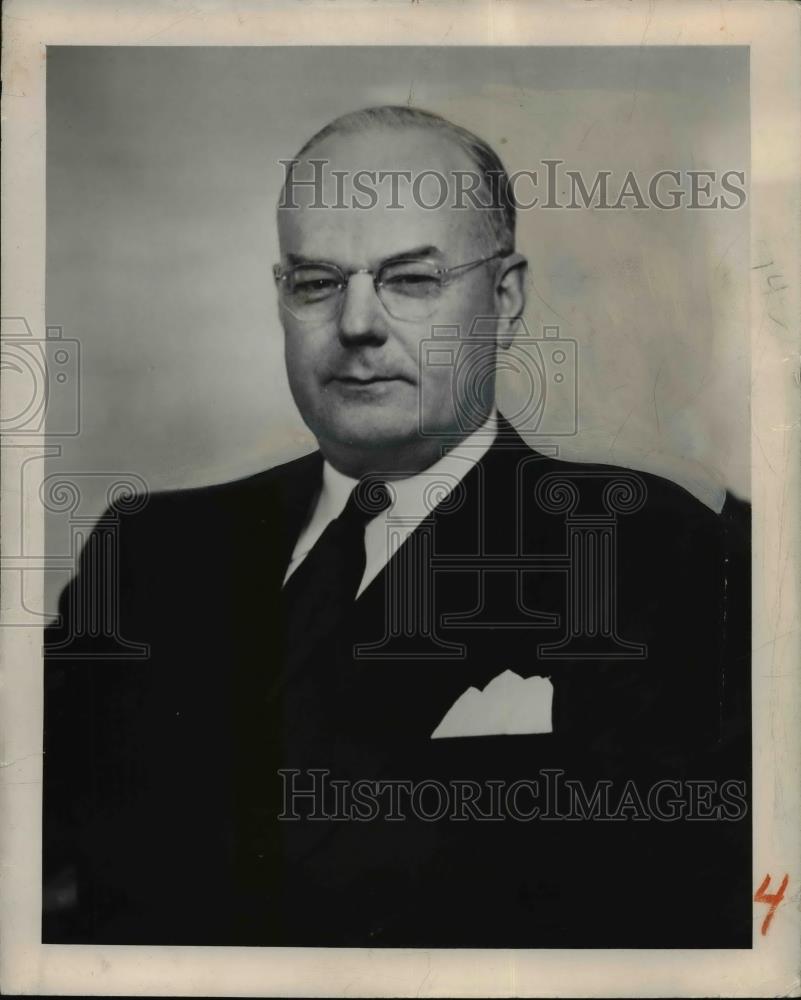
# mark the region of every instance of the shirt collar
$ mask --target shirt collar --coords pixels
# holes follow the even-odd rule
[[[392,517],[420,517],[426,514],[452,491],[476,463],[482,459],[495,439],[498,426],[498,410],[494,407],[485,423],[428,468],[412,476],[391,481],[388,485],[393,502],[386,515]],[[315,514],[327,522],[336,518],[344,510],[348,497],[359,480],[343,475],[326,461],[323,466],[322,487]]]

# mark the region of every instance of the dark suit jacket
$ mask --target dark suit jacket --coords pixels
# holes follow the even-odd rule
[[[48,942],[471,947],[750,947],[751,935],[748,507],[730,497],[719,516],[666,479],[607,467],[563,462],[537,454],[503,421],[499,438],[448,501],[438,506],[361,596],[319,663],[294,673],[285,669],[281,585],[292,548],[319,490],[322,463],[319,452],[239,482],[160,494],[106,513],[84,549],[80,570],[61,598],[61,623],[46,636],[43,939]],[[694,820],[647,818],[634,803],[625,819],[404,819],[279,821],[287,779],[278,769],[297,769],[297,787],[309,786],[313,767],[342,780],[471,782],[571,779],[590,797],[598,782],[609,782],[617,799],[630,779],[641,799],[661,780],[700,813],[720,796],[691,782],[743,781],[745,807]],[[471,685],[480,689],[505,669],[553,679],[553,734],[429,739],[453,701]],[[118,634],[105,636],[90,611],[118,594]],[[148,658],[125,659],[124,641],[148,644]]]

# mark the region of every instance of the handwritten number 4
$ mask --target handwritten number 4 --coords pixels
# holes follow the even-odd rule
[[[761,934],[766,935],[774,914],[778,906],[784,897],[785,890],[789,881],[789,877],[786,873],[777,890],[774,894],[766,891],[770,883],[771,876],[768,873],[759,887],[754,897],[754,902],[759,902],[768,904],[770,908],[762,923]]]

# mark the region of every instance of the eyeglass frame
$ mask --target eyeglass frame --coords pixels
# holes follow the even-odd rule
[[[414,322],[418,320],[395,316],[387,307],[380,294],[380,274],[382,269],[391,265],[422,263],[422,258],[389,258],[373,268],[345,269],[336,264],[325,261],[308,261],[285,268],[279,263],[273,264],[273,275],[277,284],[285,282],[290,273],[302,267],[325,267],[337,272],[343,277],[336,295],[340,305],[344,300],[344,293],[352,276],[359,274],[368,274],[372,276],[375,293],[388,315],[403,322]],[[449,267],[436,267],[431,273],[441,281],[441,287],[445,287],[464,275],[471,269],[496,259],[503,259],[514,255],[515,250],[501,250],[489,256]],[[305,321],[284,304],[285,308],[298,320]],[[457,271],[463,272],[452,279],[448,276]]]

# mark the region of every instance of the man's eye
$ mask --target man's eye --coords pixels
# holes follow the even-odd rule
[[[333,293],[337,290],[339,283],[335,278],[326,276],[327,277],[319,277],[297,278],[292,284],[292,289],[295,294],[306,296],[320,296]]]
[[[433,294],[439,290],[440,284],[438,277],[429,273],[421,272],[407,272],[400,274],[395,274],[384,277],[382,284],[390,291],[406,295],[423,296]]]

